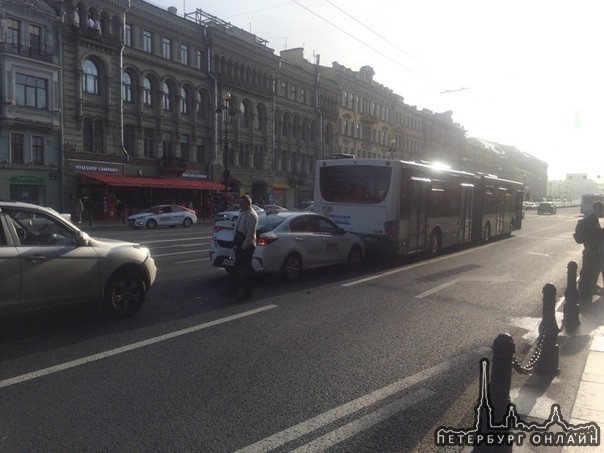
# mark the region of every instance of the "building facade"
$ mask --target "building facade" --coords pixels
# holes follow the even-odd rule
[[[203,214],[211,214],[211,208],[236,201],[238,194],[249,193],[258,204],[279,204],[297,208],[312,199],[316,161],[342,152],[360,157],[438,162],[466,171],[480,171],[522,181],[538,196],[546,193],[547,165],[512,147],[467,137],[464,128],[452,121],[452,112],[436,113],[405,104],[404,98],[374,80],[375,73],[369,65],[355,71],[337,63],[322,67],[318,55],[308,62],[301,47],[275,53],[264,39],[199,10],[179,15],[175,7],[163,9],[141,0],[37,0],[26,6],[16,0],[6,0],[1,19],[1,42],[0,166],[1,196],[30,201],[69,211],[82,199],[90,203],[97,218],[113,218],[118,197],[132,211],[160,202],[191,204]]]
[[[4,0],[0,15],[0,198],[15,199],[53,207],[60,207],[60,178],[62,131],[62,72],[60,18],[54,9],[42,0],[32,0],[25,9],[22,0]]]

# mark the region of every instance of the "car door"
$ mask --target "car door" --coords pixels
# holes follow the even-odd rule
[[[19,261],[19,254],[17,248],[13,245],[12,240],[8,232],[8,226],[1,211],[0,214],[0,288],[3,288],[0,292],[0,310],[17,304],[19,296],[21,284],[21,269]]]
[[[158,217],[158,224],[161,225],[172,225],[173,223],[173,216],[172,207],[170,206],[163,206]]]
[[[318,260],[318,264],[323,265],[333,264],[343,262],[348,252],[345,245],[345,235],[337,225],[328,219],[318,216],[311,216],[312,234],[316,241],[319,250],[317,254]]]
[[[16,246],[19,257],[19,263],[21,270],[21,289],[19,299],[19,305],[24,308],[30,306],[44,306],[76,301],[90,301],[100,294],[99,267],[97,254],[92,246],[77,246],[76,231],[71,229],[58,220],[44,213],[27,209],[11,209],[7,211],[18,242]]]
[[[300,253],[302,257],[304,267],[311,267],[316,265],[321,250],[320,245],[320,241],[313,234],[309,216],[299,216],[292,219],[289,224],[290,233],[284,232],[280,234],[279,240],[285,239],[287,240],[285,252],[287,254],[294,250]]]

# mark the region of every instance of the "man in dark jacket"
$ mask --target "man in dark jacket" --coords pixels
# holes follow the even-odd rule
[[[579,291],[580,297],[591,299],[592,295],[600,293],[597,284],[598,277],[604,263],[602,251],[604,238],[604,231],[601,227],[598,219],[604,215],[604,204],[600,201],[595,201],[593,205],[592,213],[585,217],[583,226],[585,238],[582,260],[582,267],[580,272]]]

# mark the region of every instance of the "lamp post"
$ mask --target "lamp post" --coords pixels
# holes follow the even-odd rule
[[[224,188],[224,202],[226,206],[227,201],[228,187],[230,175],[230,172],[228,168],[228,134],[229,110],[229,102],[232,95],[228,92],[223,93],[224,105],[224,133],[223,156],[223,161],[224,169],[223,174],[225,187]]]

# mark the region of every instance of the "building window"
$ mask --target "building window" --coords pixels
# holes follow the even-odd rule
[[[124,38],[124,42],[125,46],[131,47],[132,45],[132,25],[127,23],[126,22],[125,29]]]
[[[11,136],[11,163],[24,163],[24,134],[17,134],[13,133]]]
[[[13,19],[9,18],[8,20],[7,18],[6,43],[8,46],[8,51],[13,53],[17,53],[19,49],[20,39],[20,24],[18,20]]]
[[[196,51],[197,59],[197,68],[200,69],[202,68],[202,64],[203,58],[201,49]]]
[[[123,145],[125,149],[130,156],[136,156],[135,137],[135,130],[133,126],[129,125],[125,125],[123,135],[124,141]]]
[[[301,88],[299,92],[299,101],[305,104],[306,104],[307,100],[306,97],[306,93],[305,89]]]
[[[163,38],[162,43],[162,54],[165,59],[171,59],[172,57],[171,52],[171,48],[172,42],[171,44],[171,39],[167,38]]]
[[[32,163],[35,165],[44,165],[44,136],[32,136]]]
[[[83,126],[83,141],[84,151],[91,152],[101,153],[104,147],[103,146],[104,141],[103,132],[103,125],[102,120],[98,119],[94,121],[89,118],[85,118]]]
[[[168,85],[169,84],[164,83],[163,85],[162,94],[162,108],[167,111],[171,111],[171,104],[170,100],[171,96],[170,89]]]
[[[143,48],[144,52],[149,53],[153,53],[153,44],[152,33],[149,31],[144,31],[143,34]]]
[[[208,109],[207,103],[207,99],[203,92],[198,92],[198,98],[197,109],[198,117],[201,118],[206,118]]]
[[[41,42],[42,44],[41,37],[41,27],[36,25],[30,24],[29,29],[29,48],[32,53],[39,54],[42,49]]]
[[[181,88],[180,97],[180,110],[181,114],[186,115],[190,114],[189,113],[188,107],[189,103],[187,92],[184,88]]]
[[[144,105],[151,106],[153,105],[152,87],[152,83],[148,77],[146,77],[143,82],[143,101]]]
[[[162,142],[162,147],[163,157],[173,156],[172,147],[172,133],[170,132],[165,132],[163,133]]]
[[[151,158],[155,157],[155,150],[154,129],[148,128],[144,130],[144,157]]]
[[[47,109],[47,87],[48,81],[45,79],[17,73],[16,76],[16,103],[20,105],[42,109]]]
[[[290,99],[295,100],[297,99],[297,87],[292,85],[290,91]]]
[[[206,161],[206,156],[204,143],[202,138],[197,141],[199,142],[197,146],[197,162],[201,163],[205,163]]]
[[[282,81],[280,87],[280,95],[284,97],[287,97],[288,91],[287,82]]]
[[[189,49],[188,45],[184,44],[181,44],[180,53],[180,59],[182,64],[187,65],[189,64]]]
[[[90,94],[99,95],[98,69],[95,63],[88,59],[84,61],[83,70],[83,92]]]
[[[189,136],[187,135],[181,135],[180,142],[180,156],[183,160],[188,161],[189,159]]]
[[[124,71],[122,78],[122,98],[125,102],[132,103],[133,99],[132,94],[132,79],[129,73],[125,72]]]

